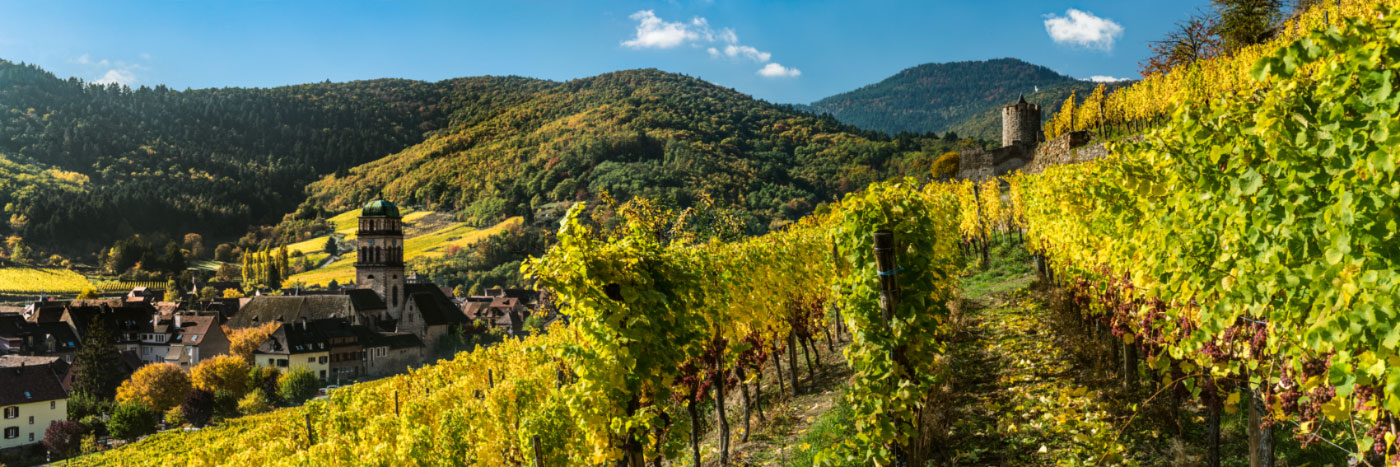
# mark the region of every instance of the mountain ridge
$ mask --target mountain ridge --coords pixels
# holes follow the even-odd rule
[[[1099,84],[1067,76],[1045,67],[1014,58],[922,64],[904,69],[878,82],[821,99],[804,107],[813,113],[829,113],[838,120],[861,128],[894,134],[905,132],[921,134],[954,131],[961,136],[990,140],[998,139],[999,128],[987,128],[984,122],[989,115],[998,118],[996,110],[1023,95],[1029,100],[1050,100],[1034,96],[1054,89],[1077,90],[1082,96]],[[1046,107],[1048,118],[1053,109]]]

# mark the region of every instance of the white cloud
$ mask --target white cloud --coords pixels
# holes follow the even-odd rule
[[[732,58],[737,57],[747,58],[760,63],[768,62],[771,58],[771,53],[760,51],[753,47],[749,46],[732,44],[725,47],[724,54]]]
[[[768,63],[756,73],[760,75],[769,78],[796,77],[801,75],[801,71],[795,68],[789,68],[775,62]]]
[[[668,49],[687,44],[697,48],[703,47],[706,53],[712,58],[725,58],[747,60],[766,65],[756,72],[764,77],[795,77],[801,74],[799,70],[771,62],[772,54],[752,46],[741,44],[735,31],[729,28],[713,29],[707,19],[702,17],[694,17],[688,22],[668,22],[657,16],[653,10],[639,10],[628,17],[638,22],[635,38],[621,42],[623,46],[635,49],[651,48]]]
[[[136,75],[129,69],[110,69],[99,79],[94,81],[94,83],[103,85],[114,84],[130,87],[136,82]]]
[[[1107,51],[1111,51],[1115,41],[1124,31],[1123,27],[1110,19],[1097,17],[1091,13],[1075,9],[1068,9],[1064,17],[1051,14],[1047,15],[1044,24],[1047,32],[1055,43],[1067,44]]]
[[[634,39],[622,42],[624,46],[635,48],[671,48],[700,38],[699,34],[689,28],[686,24],[677,22],[666,22],[657,17],[652,10],[641,10],[628,17],[639,22]],[[696,18],[697,21],[703,22],[702,18]]]
[[[1094,82],[1109,83],[1115,82],[1128,81],[1132,78],[1119,78],[1110,76],[1100,75],[1094,75],[1089,78],[1089,80]]]
[[[88,54],[84,54],[70,60],[73,63],[80,65],[89,70],[88,76],[101,76],[89,82],[102,85],[115,84],[131,87],[139,82],[137,72],[147,70],[145,66],[135,63],[130,63],[120,60],[95,59]],[[141,54],[143,59],[149,60],[149,55]]]

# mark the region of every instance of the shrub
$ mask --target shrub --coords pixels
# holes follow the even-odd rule
[[[108,429],[113,437],[130,440],[154,433],[156,425],[156,413],[144,404],[133,402],[128,402],[117,405],[108,423]]]
[[[164,412],[163,421],[167,427],[178,427],[184,425],[186,422],[183,412],[183,408],[180,406],[175,406]]]
[[[253,390],[240,399],[237,406],[239,414],[246,415],[253,415],[265,412],[270,408],[270,404],[267,398],[261,390]]]
[[[82,425],[75,421],[66,420],[53,422],[46,430],[43,443],[46,448],[64,457],[72,456],[80,447],[85,430]]]
[[[320,381],[311,370],[299,367],[293,369],[282,376],[279,386],[279,396],[289,404],[300,404],[316,395]]]
[[[213,416],[214,396],[212,392],[200,389],[196,389],[187,394],[180,407],[183,418],[190,424],[195,427],[204,427],[210,422]]]

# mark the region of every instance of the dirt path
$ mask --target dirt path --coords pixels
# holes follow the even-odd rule
[[[949,465],[1025,465],[1092,464],[1105,452],[1122,453],[1125,448],[1115,440],[1118,424],[1111,401],[1102,387],[1109,381],[1095,380],[1076,366],[1065,337],[1056,333],[1050,311],[1028,288],[1030,281],[1016,278],[991,288],[983,295],[970,297],[964,309],[965,329],[950,348],[950,362],[953,366],[954,415],[945,460]],[[1117,455],[1109,455],[1109,463],[1119,460]]]

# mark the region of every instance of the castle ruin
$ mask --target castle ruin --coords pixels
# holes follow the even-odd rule
[[[1088,148],[1080,148],[1091,140],[1089,132],[1080,131],[1070,132],[1048,142],[1044,140],[1041,124],[1042,112],[1040,105],[1027,102],[1022,95],[1017,102],[1001,107],[1002,125],[1002,147],[988,150],[978,149],[965,150],[960,154],[957,178],[978,181],[1010,174],[1018,170],[1037,173],[1049,165],[1080,162],[1101,156],[1104,151],[1101,145]]]

